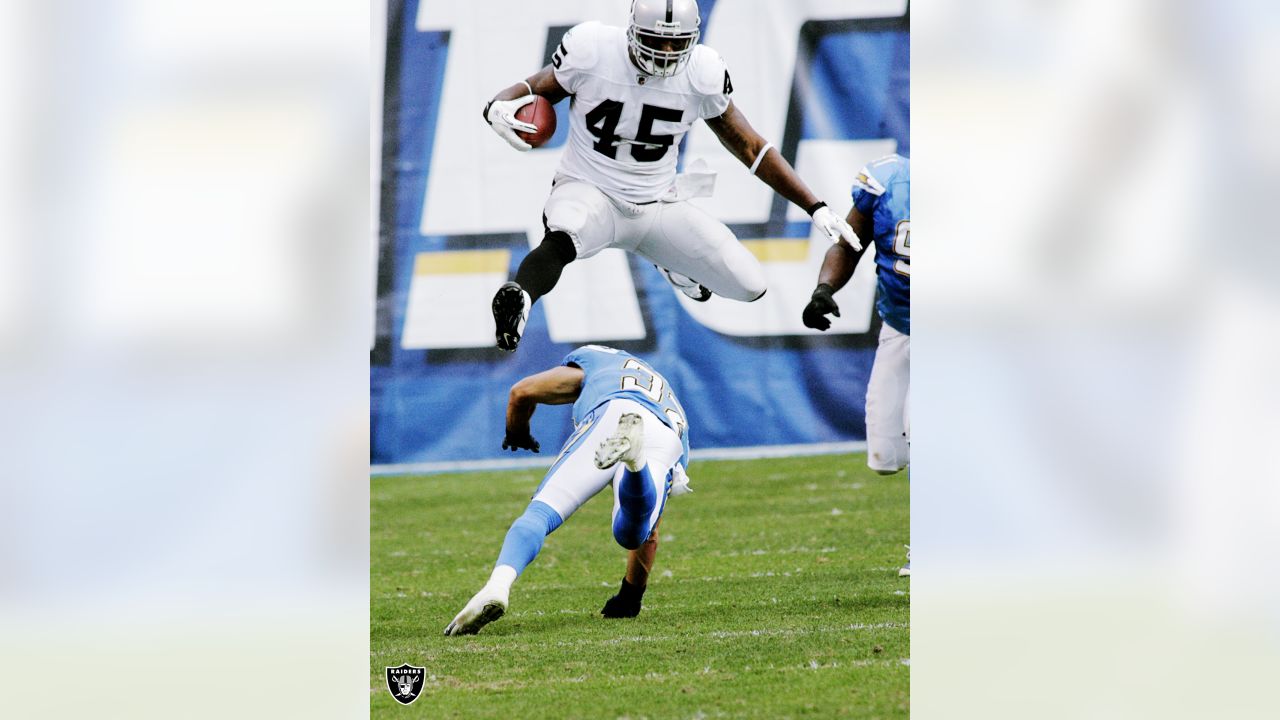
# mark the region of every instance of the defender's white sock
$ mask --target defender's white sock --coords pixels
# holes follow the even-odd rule
[[[487,584],[492,587],[501,589],[508,593],[517,576],[515,568],[509,565],[498,565],[493,571]]]

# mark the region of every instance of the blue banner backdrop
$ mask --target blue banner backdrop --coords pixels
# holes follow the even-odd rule
[[[463,33],[425,27],[418,0],[391,0],[388,13],[381,212],[377,288],[377,332],[371,356],[372,463],[379,464],[500,459],[507,391],[521,377],[557,365],[578,342],[553,342],[543,302],[534,307],[519,351],[512,356],[490,347],[420,347],[404,338],[417,261],[432,252],[500,250],[508,254],[505,271],[511,274],[530,247],[522,226],[484,233],[424,234],[424,212],[433,155],[447,139],[436,134],[443,113],[462,113],[486,134],[477,106],[447,107],[443,90],[448,63],[468,61],[451,56],[451,40]],[[836,335],[762,333],[755,337],[722,334],[692,317],[659,274],[641,259],[627,258],[644,326],[644,339],[599,342],[623,348],[648,359],[672,383],[687,412],[694,449],[864,440],[864,395],[880,324],[874,317],[866,331]],[[893,141],[888,147],[909,156],[909,20],[902,14],[890,18],[819,18],[801,23],[790,93],[778,93],[773,105],[786,105],[785,125],[776,145],[793,164],[804,141]],[[775,196],[766,224],[729,224],[741,238],[808,238],[809,223],[788,219],[786,203]],[[568,407],[539,409],[532,426],[546,453],[554,453],[570,432]],[[436,302],[486,308],[501,279],[488,278]],[[485,96],[537,70],[539,57],[522,62],[503,57],[507,81],[482,89]],[[740,0],[702,1],[704,40],[716,48],[718,10]],[[523,31],[547,37],[537,45],[552,48],[573,20],[550,18],[542,29],[528,22]],[[847,189],[859,166],[837,167],[846,195],[826,198],[839,213],[848,209]],[[742,62],[726,53],[738,97],[745,99]],[[784,300],[797,317],[809,297],[806,292]],[[567,101],[558,106],[561,139],[568,124]],[[542,203],[546,185],[526,189]],[[736,33],[776,32],[772,28],[737,28]],[[816,281],[817,264],[810,262],[808,288]],[[753,107],[768,106],[764,98],[753,98]],[[771,23],[766,12],[752,22]]]

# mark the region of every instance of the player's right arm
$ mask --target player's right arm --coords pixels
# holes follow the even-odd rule
[[[824,331],[832,325],[827,315],[840,317],[839,308],[833,297],[834,293],[844,287],[851,278],[866,248],[874,242],[871,219],[855,206],[849,210],[846,221],[861,241],[861,247],[852,246],[842,240],[834,244],[827,250],[819,273],[818,284],[802,314],[802,320],[805,326]]]
[[[566,98],[570,94],[557,82],[552,65],[548,65],[537,73],[501,91],[494,97],[494,101],[512,100],[530,97],[530,91],[535,95],[540,95],[553,105]]]
[[[533,101],[535,95],[540,95],[553,105],[574,93],[582,78],[582,72],[591,68],[596,61],[595,40],[602,26],[598,23],[588,22],[571,28],[563,37],[552,57],[552,62],[530,77],[501,91],[485,106],[483,116],[497,134],[519,151],[528,151],[531,147],[516,135],[516,130],[529,133],[536,132],[536,126],[515,119],[516,111]]]
[[[580,367],[560,366],[522,379],[511,387],[506,416],[506,436],[503,442],[503,449],[517,450],[523,448],[539,453],[539,445],[531,434],[529,422],[538,404],[555,405],[573,403],[581,392],[585,373]]]
[[[535,96],[540,95],[547,99],[553,105],[569,95],[557,82],[552,68],[549,64],[537,73],[523,81],[501,91],[485,105],[483,112],[484,119],[496,133],[518,151],[528,151],[532,147],[516,134],[517,130],[528,133],[537,132],[538,128],[533,124],[521,121],[516,118],[516,111],[534,101]]]

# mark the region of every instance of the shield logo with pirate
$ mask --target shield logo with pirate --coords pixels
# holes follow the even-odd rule
[[[413,666],[406,663],[396,667],[386,667],[386,677],[388,690],[396,701],[404,705],[408,705],[418,698],[423,689],[425,681],[425,668]]]

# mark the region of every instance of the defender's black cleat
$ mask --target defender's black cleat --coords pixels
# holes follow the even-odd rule
[[[619,592],[607,601],[600,613],[606,618],[633,618],[639,615],[642,608],[642,599],[646,588],[632,585],[624,578]]]

